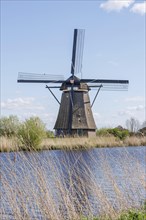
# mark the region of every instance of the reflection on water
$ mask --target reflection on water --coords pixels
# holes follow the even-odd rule
[[[2,219],[18,219],[22,216],[26,219],[70,219],[79,213],[83,215],[89,215],[92,213],[93,215],[106,213],[120,209],[139,206],[144,200],[145,191],[144,190],[145,181],[144,177],[145,173],[145,147],[131,147],[127,148],[107,148],[86,150],[66,151],[57,150],[55,151],[28,152],[10,153],[1,153],[1,190],[2,194],[1,201]]]

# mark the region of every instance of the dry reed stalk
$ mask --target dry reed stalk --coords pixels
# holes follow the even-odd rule
[[[133,146],[145,146],[146,144],[146,137],[138,137],[132,136],[134,137],[128,137],[124,140],[121,140],[111,135],[112,136],[105,137],[107,136],[101,137],[102,136],[89,138],[84,137],[70,138],[55,138],[51,139],[49,138],[42,141],[41,148],[44,149],[69,149],[67,150],[76,149],[88,149],[96,147],[114,147]]]
[[[12,137],[10,138],[2,136],[1,138],[0,136],[0,152],[4,152],[17,151],[19,150],[19,142],[17,138],[16,137]]]
[[[124,210],[133,204],[136,204],[134,200],[142,198],[141,190],[144,186],[143,184],[145,171],[140,162],[124,148],[124,159],[122,155],[116,159],[114,156],[114,164],[119,167],[125,183],[121,185],[118,178],[115,174],[113,169],[110,164],[106,152],[98,154],[98,161],[95,152],[90,150],[85,151],[88,161],[84,158],[81,151],[66,151],[63,153],[64,157],[60,159],[54,155],[49,156],[49,153],[46,157],[44,152],[43,157],[40,157],[40,153],[34,151],[27,153],[22,152],[14,153],[15,157],[8,153],[6,159],[7,159],[7,163],[3,159],[1,164],[5,172],[2,173],[2,187],[3,191],[1,208],[2,206],[2,219],[11,220],[27,219],[72,220],[82,220],[83,216],[87,215],[89,220],[93,218],[97,209],[98,210],[98,214],[103,215],[105,220],[105,216],[110,216],[112,220],[118,215],[120,210]],[[109,189],[114,192],[114,199],[111,200],[105,189],[106,180],[110,187]],[[102,174],[101,179],[97,179],[95,170],[99,167],[101,167]],[[9,204],[12,215],[8,215],[5,203]]]
[[[116,138],[112,137],[100,137],[90,138],[82,137],[79,137],[75,138],[61,138],[47,139],[43,141],[41,145],[43,147],[41,148],[52,149],[54,148],[59,149],[70,149],[68,150],[75,149],[80,149],[85,148],[83,149],[88,149],[96,147],[107,147],[118,146],[119,144],[119,142],[114,139]]]
[[[61,149],[68,150],[77,149],[75,150],[82,149],[90,149],[96,147],[114,147],[133,146],[146,146],[146,137],[135,137],[137,136],[128,137],[124,140],[121,140],[111,135],[109,136],[100,136],[88,138],[86,137],[79,137],[71,138],[73,137],[67,138],[48,138],[43,140],[38,149],[31,149],[27,146],[23,146],[23,148],[22,148],[20,140],[16,137],[9,138],[7,137],[0,137],[0,144],[1,142],[0,148],[0,152],[5,152],[23,150],[30,150],[28,151],[35,150],[42,150]]]
[[[146,146],[146,136],[140,137],[134,136],[130,136],[132,137],[127,137],[125,141],[124,142],[126,146]]]

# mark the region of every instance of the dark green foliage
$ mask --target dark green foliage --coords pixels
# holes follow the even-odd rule
[[[146,216],[144,211],[137,211],[131,210],[126,213],[121,214],[121,216],[116,220],[142,220],[146,219]]]
[[[13,115],[8,116],[10,117],[1,117],[0,120],[0,136],[6,136],[8,137],[17,136],[20,125],[20,123],[18,117]]]
[[[18,133],[18,135],[23,145],[26,149],[39,149],[39,146],[42,141],[46,136],[46,131],[44,123],[37,117],[30,117],[32,118],[28,119],[23,123],[22,123]]]
[[[128,135],[129,137],[129,131],[125,129],[123,129],[116,127],[118,128],[102,128],[98,130],[97,129],[96,135],[99,136],[108,136],[112,135],[122,140],[124,140]]]
[[[125,129],[122,130],[118,128],[114,128],[112,129],[108,129],[109,134],[111,134],[116,137],[117,137],[122,140],[126,138],[129,134],[129,131]]]
[[[116,218],[115,216],[115,218],[107,217],[93,217],[92,220],[114,220],[112,219],[117,220],[144,220],[146,219],[146,215],[145,210],[140,210],[142,211],[138,210],[131,210],[124,212],[120,214],[120,216]],[[84,217],[83,216],[82,220],[88,220],[92,218]]]

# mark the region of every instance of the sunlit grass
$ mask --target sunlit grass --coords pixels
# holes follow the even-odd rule
[[[85,137],[79,137],[71,138],[73,137],[67,138],[44,138],[40,145],[32,148],[21,143],[21,142],[18,138],[14,138],[0,137],[0,151],[2,152],[9,151],[28,150],[41,150],[60,149],[64,149],[68,150],[75,149],[85,149],[105,147],[113,147],[132,146],[146,146],[146,137],[136,137],[138,136],[127,137],[126,139],[122,140],[111,135],[107,137],[101,136],[93,137],[89,138]]]
[[[3,136],[1,136],[0,139],[0,152],[6,152],[13,151],[17,151],[21,148],[19,148],[20,144],[20,140],[19,142],[18,138],[14,137],[10,137],[10,138]]]

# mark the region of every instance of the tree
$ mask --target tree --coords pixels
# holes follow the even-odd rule
[[[30,118],[25,120],[25,122],[23,122],[19,130],[19,137],[23,145],[26,149],[38,149],[39,146],[41,142],[46,136],[46,130],[45,125],[41,120],[39,117],[32,117]]]
[[[18,132],[20,125],[20,123],[18,117],[13,115],[8,116],[10,117],[1,117],[0,120],[0,136],[8,136],[6,137],[16,136]]]
[[[137,132],[140,128],[140,124],[138,120],[132,117],[126,121],[126,125],[127,129],[131,132]]]

